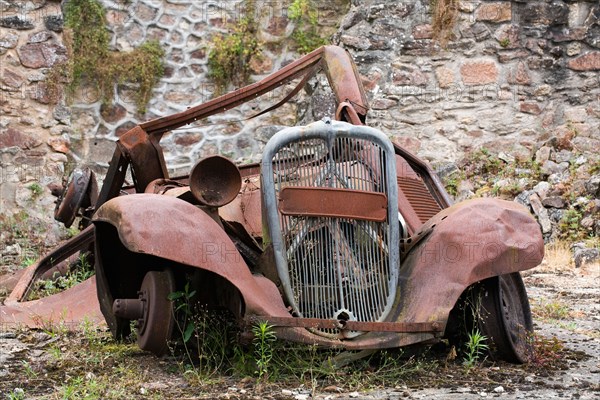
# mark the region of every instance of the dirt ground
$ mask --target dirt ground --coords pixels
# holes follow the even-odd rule
[[[447,348],[441,347],[412,350],[426,354],[418,361],[422,367],[416,368],[412,356],[403,355],[405,361],[398,364],[398,368],[413,367],[414,371],[387,382],[371,378],[379,372],[359,371],[356,380],[353,371],[334,377],[257,383],[256,377],[205,376],[201,379],[184,373],[179,362],[172,357],[159,359],[138,350],[134,344],[122,345],[112,343],[105,331],[98,332],[95,327],[83,326],[80,333],[72,334],[58,330],[35,331],[31,330],[0,330],[0,399],[102,399],[106,398],[197,399],[219,398],[226,399],[396,399],[477,399],[491,397],[510,399],[600,399],[600,264],[587,265],[579,269],[563,267],[557,268],[546,264],[524,274],[539,341],[536,360],[528,365],[513,365],[485,360],[473,368],[467,370],[458,359],[450,361]]]

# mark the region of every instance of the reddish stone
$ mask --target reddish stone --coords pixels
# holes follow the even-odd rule
[[[478,21],[500,22],[509,21],[512,19],[512,11],[511,2],[499,2],[497,3],[486,3],[479,6],[475,12],[475,16]]]
[[[252,57],[249,63],[250,70],[256,74],[265,74],[271,71],[273,67],[273,62],[271,58],[266,56],[260,57]]]
[[[430,39],[433,37],[433,33],[432,28],[430,24],[424,24],[420,25],[414,26],[412,32],[414,39]]]
[[[109,123],[113,123],[117,122],[125,117],[127,113],[126,109],[122,106],[118,104],[110,105],[105,105],[103,104],[100,109],[101,115],[104,120]]]
[[[393,138],[393,142],[415,154],[419,151],[421,147],[421,143],[418,139],[408,136],[398,136]]]
[[[398,64],[392,66],[395,68],[392,74],[392,79],[394,84],[397,85],[422,86],[427,84],[428,82],[427,76],[421,72],[418,68],[405,64]]]
[[[269,34],[276,36],[282,36],[285,32],[289,21],[286,17],[282,16],[275,16],[270,19],[268,24],[266,30]]]
[[[463,83],[467,85],[479,85],[492,83],[496,83],[498,78],[498,70],[496,64],[492,61],[469,61],[462,65],[460,71]]]
[[[454,71],[449,68],[445,67],[440,67],[435,70],[435,74],[440,88],[447,88],[451,86],[455,83],[455,75]]]
[[[203,137],[202,133],[197,132],[193,133],[186,132],[186,133],[178,135],[174,138],[174,143],[179,146],[183,146],[185,147],[193,145],[199,143],[200,141]]]
[[[18,50],[19,57],[21,62],[25,67],[34,68],[50,67],[57,63],[63,62],[67,60],[67,48],[61,45],[54,43],[32,43],[21,46]]]
[[[578,71],[585,71],[600,70],[600,52],[597,51],[593,52],[589,52],[582,55],[573,59],[568,61],[568,68]]]
[[[583,40],[587,34],[588,28],[584,27],[568,28],[562,27],[558,29],[551,30],[548,35],[551,40],[555,42],[563,42],[568,41]]]
[[[379,98],[372,101],[371,105],[373,110],[383,110],[388,109],[396,105],[398,101],[394,100],[385,98]]]
[[[534,103],[530,103],[522,102],[524,103],[520,103],[520,110],[521,112],[535,115],[539,115],[542,111],[538,105]]]
[[[5,85],[15,89],[21,87],[23,83],[23,77],[17,73],[9,69],[6,69],[3,71],[1,83]]]
[[[56,99],[60,94],[53,91],[49,89],[46,83],[40,82],[33,87],[29,92],[30,98],[40,103],[45,104],[49,104],[56,100]]]
[[[193,59],[203,59],[206,57],[206,53],[205,49],[199,49],[190,53],[190,58]]]
[[[515,68],[511,69],[508,75],[508,82],[512,84],[529,85],[531,84],[532,80],[529,74],[526,66],[523,62],[519,62]]]
[[[22,149],[30,149],[34,147],[38,146],[42,143],[30,135],[21,132],[15,129],[11,128],[7,128],[6,130],[0,133],[0,148],[11,147],[16,146]]]
[[[70,142],[67,138],[60,136],[58,137],[50,137],[47,142],[48,144],[54,151],[65,154],[69,152],[69,148]]]

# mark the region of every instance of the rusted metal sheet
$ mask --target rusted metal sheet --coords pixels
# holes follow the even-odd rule
[[[387,218],[387,196],[383,193],[371,192],[356,190],[315,187],[288,187],[281,190],[279,197],[279,210],[283,215],[300,216],[345,218],[380,222],[384,222]]]
[[[134,194],[113,199],[102,206],[94,215],[94,223],[108,223],[117,227],[122,244],[132,252],[155,256],[185,265],[204,269],[221,276],[238,288],[243,295],[260,293],[268,290],[278,296],[249,296],[244,298],[247,309],[263,314],[278,316],[287,316],[288,312],[274,284],[270,287],[258,286],[249,269],[234,244],[221,227],[208,214],[194,206],[181,200],[167,196],[144,194]],[[274,302],[275,297],[280,301]]]
[[[96,295],[95,278],[93,277],[63,292],[37,300],[22,302],[12,302],[0,307],[0,324],[4,327],[19,327],[26,326],[32,328],[39,328],[50,329],[59,325],[71,330],[78,330],[82,321],[87,320],[92,324],[99,325],[104,322],[104,318],[100,310]]]
[[[396,320],[405,322],[429,320],[445,320],[461,294],[470,285],[486,278],[526,270],[537,266],[543,258],[544,244],[539,226],[524,207],[516,203],[497,199],[484,198],[465,201],[443,210],[420,229],[429,234],[417,235],[420,240],[412,240],[401,269],[399,306]]]
[[[63,244],[57,247],[34,264],[27,268],[11,293],[5,301],[5,304],[9,305],[24,300],[32,286],[33,282],[57,264],[80,251],[88,249],[94,238],[94,228],[90,226],[81,231],[80,233]]]
[[[241,224],[249,235],[255,238],[259,238],[263,236],[262,223],[262,210],[260,184],[260,176],[257,174],[253,176],[248,175],[243,180],[239,195],[230,203],[220,208],[219,213],[220,217],[225,221],[234,222]],[[249,172],[242,168],[241,172]]]

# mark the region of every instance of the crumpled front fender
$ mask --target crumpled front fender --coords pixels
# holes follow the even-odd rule
[[[426,223],[407,245],[408,251],[400,269],[400,294],[398,298],[399,312],[396,318],[402,321],[437,321],[445,323],[449,313],[464,290],[474,283],[490,277],[526,270],[539,265],[543,258],[544,244],[539,225],[526,209],[517,203],[497,199],[483,198],[461,202],[443,210]]]
[[[248,314],[284,316],[288,314],[276,286],[264,277],[254,276],[231,240],[220,225],[202,210],[182,200],[173,197],[151,194],[133,194],[112,199],[99,208],[92,219],[95,224],[108,223],[116,228],[121,243],[130,252],[158,257],[181,264],[210,271],[224,278],[236,287],[242,296]],[[97,241],[106,240],[102,230],[98,229]],[[103,309],[108,308],[109,304],[105,304]],[[96,245],[100,250],[104,247]]]

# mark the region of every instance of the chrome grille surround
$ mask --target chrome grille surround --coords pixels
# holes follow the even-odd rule
[[[262,164],[262,184],[269,235],[275,250],[276,265],[286,299],[294,314],[300,317],[371,322],[384,320],[390,311],[396,295],[400,260],[399,247],[398,197],[393,146],[384,134],[376,129],[334,121],[319,121],[304,127],[287,128],[274,135],[265,147]],[[348,189],[384,193],[387,197],[387,219],[382,222],[333,217],[297,216],[283,215],[278,207],[280,191],[287,187],[322,187]],[[319,335],[348,338],[362,333],[333,330],[314,330]]]

